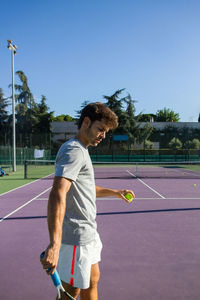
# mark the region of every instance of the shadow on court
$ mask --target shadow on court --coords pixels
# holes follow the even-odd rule
[[[97,215],[101,216],[101,215],[105,216],[108,215],[118,215],[135,214],[152,213],[172,212],[183,211],[195,211],[200,210],[200,208],[177,208],[173,209],[163,209],[149,210],[133,211],[114,212],[109,212],[97,213]]]
[[[117,215],[121,215],[140,214],[152,213],[156,213],[179,212],[196,211],[200,211],[200,208],[176,208],[172,209],[163,209],[149,210],[131,211],[110,212],[107,212],[97,213],[97,216],[104,216]],[[9,217],[4,220],[5,221],[20,220],[43,219],[47,219],[47,216],[26,216],[22,217]],[[1,218],[0,218],[1,221],[3,219]]]
[[[4,220],[5,223],[5,221],[20,220],[24,220],[39,219],[45,219],[48,217],[46,216],[26,216],[24,217],[9,217]],[[3,219],[1,218],[0,218],[1,221]]]

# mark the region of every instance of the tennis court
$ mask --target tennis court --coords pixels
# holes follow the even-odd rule
[[[98,227],[104,247],[102,252],[101,273],[101,278],[99,286],[99,299],[131,300],[135,299],[140,300],[150,299],[159,300],[200,300],[199,281],[200,271],[200,185],[199,170],[181,166],[166,167],[161,176],[153,170],[149,171],[152,166],[146,166],[146,174],[152,174],[147,176],[137,176],[132,165],[114,166],[106,166],[95,166],[95,175],[97,185],[119,189],[123,188],[135,190],[136,200],[130,204],[126,204],[122,200],[111,198],[98,198],[97,203],[98,212],[97,219]],[[40,253],[46,246],[48,242],[48,232],[46,222],[46,209],[48,196],[52,183],[52,177],[45,177],[7,193],[0,195],[0,227],[1,245],[0,249],[1,265],[1,275],[0,288],[1,298],[10,300],[35,299],[55,299],[56,291],[50,279],[42,270],[39,260]],[[169,175],[171,171],[176,172],[176,176]]]

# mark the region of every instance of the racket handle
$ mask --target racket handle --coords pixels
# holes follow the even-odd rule
[[[55,287],[57,287],[61,285],[61,282],[60,277],[56,269],[55,272],[52,274],[50,274],[52,280]],[[44,258],[45,254],[45,252],[42,252],[40,256],[42,258],[40,259]]]
[[[56,288],[57,287],[61,285],[61,283],[60,277],[57,271],[56,269],[54,273],[50,275],[53,282]]]

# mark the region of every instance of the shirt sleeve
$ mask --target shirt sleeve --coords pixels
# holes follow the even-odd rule
[[[78,175],[82,166],[83,166],[84,159],[82,151],[79,147],[72,147],[74,148],[69,147],[69,148],[63,150],[57,157],[55,165],[55,176],[59,176],[64,177],[71,180],[76,181]]]

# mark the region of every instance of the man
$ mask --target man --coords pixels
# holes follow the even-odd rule
[[[4,170],[0,167],[0,177],[2,177],[6,175]]]
[[[82,111],[78,126],[79,131],[75,138],[68,141],[62,145],[57,154],[55,166],[55,176],[48,202],[48,225],[50,242],[45,252],[45,257],[41,260],[44,270],[52,269],[46,273],[53,274],[57,265],[64,288],[68,292],[76,299],[80,293],[80,300],[98,300],[98,290],[97,288],[100,275],[99,264],[102,246],[100,238],[97,231],[96,218],[96,197],[112,196],[122,199],[128,203],[128,200],[123,196],[128,192],[134,196],[133,192],[129,190],[117,190],[99,187],[95,185],[93,168],[88,151],[88,146],[97,146],[105,137],[108,131],[117,127],[118,123],[117,116],[104,104],[98,102],[87,105]],[[61,299],[67,299],[63,293]]]

